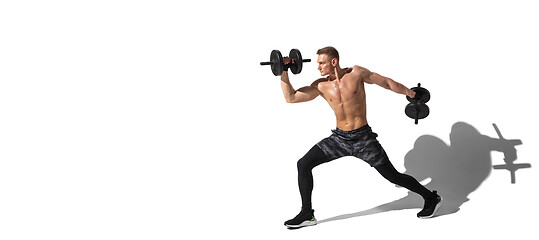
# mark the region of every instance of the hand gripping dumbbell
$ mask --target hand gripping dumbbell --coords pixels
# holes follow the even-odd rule
[[[302,71],[303,62],[310,62],[310,59],[303,59],[301,54],[298,49],[292,49],[289,54],[289,56],[292,60],[290,64],[285,65],[283,59],[282,55],[279,50],[273,50],[271,53],[269,62],[261,62],[260,65],[270,65],[272,72],[275,76],[280,76],[286,68],[290,68],[293,74],[298,74]]]
[[[418,86],[410,89],[416,93],[413,99],[406,95],[407,100],[410,102],[405,108],[405,114],[409,117],[415,120],[415,124],[418,124],[418,120],[426,118],[430,112],[429,107],[425,103],[430,100],[430,92],[426,89],[422,87],[420,83],[418,83]]]

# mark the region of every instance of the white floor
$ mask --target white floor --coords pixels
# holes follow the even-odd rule
[[[452,239],[537,239],[539,165],[535,148],[539,145],[536,113],[539,46],[537,4],[520,1],[245,1],[107,1],[1,1],[0,11],[0,239],[102,240],[107,239],[273,239]],[[426,220],[416,219],[418,203],[406,198],[408,192],[387,182],[373,169],[356,158],[344,158],[315,168],[313,203],[320,225],[290,232],[282,223],[296,215],[301,208],[296,176],[296,162],[314,143],[327,136],[335,125],[333,112],[321,98],[301,105],[285,103],[279,81],[261,61],[267,61],[271,50],[278,49],[285,54],[294,47],[313,62],[304,64],[302,74],[290,76],[295,88],[308,85],[318,78],[315,50],[330,45],[340,50],[342,67],[360,65],[409,86],[422,85],[431,91],[430,116],[416,125],[404,115],[405,98],[374,85],[366,85],[369,121],[397,169],[417,177],[430,177],[422,183],[437,190],[452,203],[464,201],[459,211]],[[506,139],[521,139],[523,144],[516,147],[517,163],[530,163],[533,167],[516,171],[516,183],[511,185],[509,171],[490,168],[504,163],[504,151],[511,158],[515,149],[491,142],[498,137],[491,123],[496,123]],[[448,152],[453,124],[463,121],[488,138],[460,141]],[[428,135],[438,138],[421,138],[419,154],[406,158],[418,138]],[[421,159],[425,162],[405,164],[405,159]]]

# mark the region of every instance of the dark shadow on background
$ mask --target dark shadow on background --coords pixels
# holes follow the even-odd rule
[[[490,174],[493,167],[490,151],[499,151],[504,153],[506,159],[516,160],[516,150],[515,145],[521,144],[520,140],[506,140],[501,137],[498,139],[480,134],[476,128],[464,122],[457,122],[452,126],[450,137],[451,142],[449,146],[439,138],[429,135],[420,136],[416,141],[413,149],[409,151],[405,157],[405,173],[414,177],[420,182],[430,177],[431,181],[424,186],[431,190],[437,190],[444,199],[444,203],[435,216],[450,214],[457,212],[463,204],[469,200],[468,196],[480,186]],[[354,213],[342,215],[319,221],[320,223],[380,213],[390,211],[416,208],[421,209],[424,201],[419,195],[408,191],[408,195],[403,198],[366,210]]]

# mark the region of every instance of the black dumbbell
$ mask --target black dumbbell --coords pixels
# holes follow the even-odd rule
[[[276,76],[280,76],[287,66],[289,67],[293,74],[298,74],[302,71],[303,62],[310,62],[310,59],[303,59],[301,54],[298,49],[292,49],[289,54],[292,61],[285,66],[282,55],[279,50],[273,50],[271,53],[269,62],[261,62],[260,65],[271,65],[272,73]]]
[[[415,98],[406,97],[409,102],[405,108],[405,114],[409,117],[415,120],[415,124],[418,124],[418,120],[426,118],[430,112],[429,107],[425,103],[430,100],[430,92],[426,89],[422,87],[420,83],[418,83],[418,86],[410,89],[416,93]]]

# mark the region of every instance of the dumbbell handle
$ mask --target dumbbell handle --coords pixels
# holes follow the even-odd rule
[[[417,106],[416,107],[416,111],[415,122],[416,126],[418,124],[419,114],[419,110]]]
[[[260,65],[271,65],[274,63],[272,62],[260,62]],[[302,62],[311,62],[311,59],[302,59]]]

